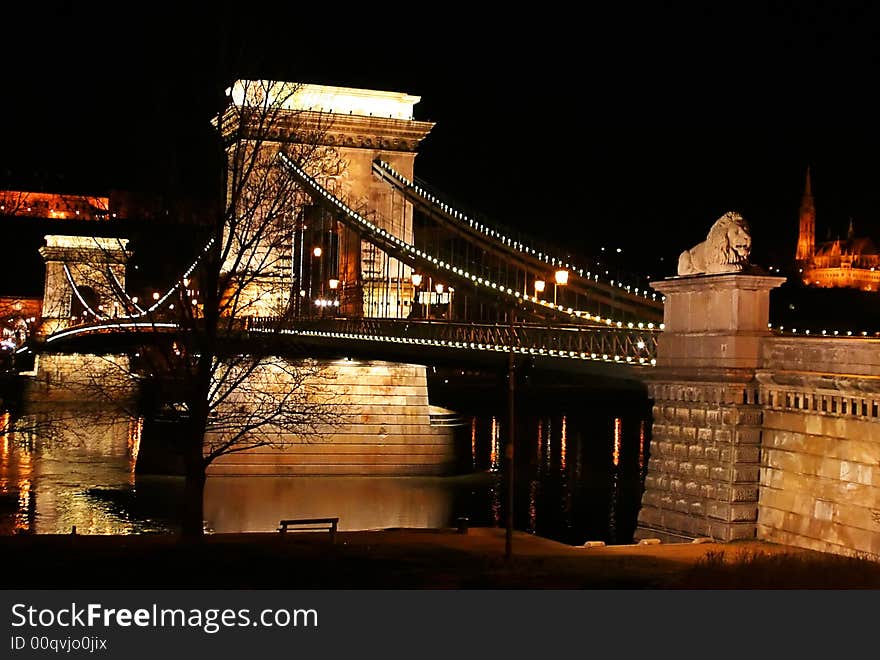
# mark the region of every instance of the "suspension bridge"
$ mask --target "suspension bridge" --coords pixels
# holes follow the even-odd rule
[[[240,452],[212,464],[219,474],[439,474],[447,470],[454,452],[449,431],[432,424],[424,365],[456,360],[460,364],[502,364],[514,356],[582,369],[587,377],[646,382],[653,409],[651,454],[639,522],[644,534],[674,538],[762,539],[828,551],[876,555],[877,458],[879,412],[877,340],[866,337],[773,336],[769,328],[769,293],[785,279],[746,272],[665,280],[653,292],[638,278],[628,279],[596,262],[529,238],[466,209],[412,174],[416,147],[434,125],[411,119],[416,96],[311,86],[307,102],[287,108],[307,125],[333,124],[321,143],[338,151],[349,167],[343,177],[318,176],[295,157],[293,130],[283,125],[266,144],[277,175],[294,184],[304,203],[286,213],[288,241],[253,254],[281,253],[272,274],[261,279],[249,313],[229,318],[222,337],[227,350],[245,352],[251,347],[280,356],[359,357],[375,363],[334,363],[346,412],[344,427],[327,446],[290,442],[273,454]],[[47,268],[42,333],[18,351],[52,354],[33,382],[79,368],[75,353],[128,353],[159,340],[172,344],[204,322],[191,280],[216,243],[207,243],[170,286],[147,297],[129,291],[125,279],[125,245],[50,235],[42,252]],[[248,96],[232,91],[235,104]]]
[[[371,250],[379,250],[386,265],[396,263],[398,277],[385,277],[377,288],[374,278],[369,295],[385,299],[371,305],[372,309],[388,309],[395,300],[398,308],[386,317],[363,315],[364,305],[341,304],[326,287],[298,305],[298,314],[277,317],[244,315],[229,326],[227,339],[239,346],[242,340],[266,341],[267,336],[277,336],[274,346],[283,352],[283,343],[304,353],[362,356],[407,361],[448,359],[455,363],[486,362],[486,354],[508,354],[607,365],[595,371],[605,374],[655,366],[657,335],[662,329],[662,299],[645,288],[602,279],[598,272],[565,255],[498,227],[492,227],[451,206],[421,182],[411,181],[378,157],[372,164],[371,173],[402,201],[412,204],[420,224],[410,233],[410,240],[385,228],[391,224],[375,208],[359,213],[352,203],[325,188],[282,151],[277,152],[278,166],[306,192],[321,211],[320,222],[349,230]],[[128,294],[117,269],[102,265],[112,303],[94,304],[94,288],[76,282],[77,264],[64,262],[61,269],[79,313],[26,349],[56,352],[129,348],[148,341],[148,335],[183,333],[173,306],[187,300],[186,288],[202,257],[211,249],[213,238],[165,292],[155,293],[149,306]],[[410,269],[411,299],[400,294],[403,267]],[[320,269],[334,276],[330,282],[338,286],[335,274],[346,266],[324,263]],[[325,258],[338,258],[344,251],[332,245]],[[107,253],[106,246],[91,255],[100,259]],[[438,284],[422,291],[421,282]],[[355,293],[363,297],[364,286]],[[409,307],[405,317],[400,307]]]

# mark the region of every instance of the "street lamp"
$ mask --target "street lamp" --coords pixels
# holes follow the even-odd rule
[[[435,285],[435,290],[437,294],[437,299],[436,301],[437,305],[438,317],[442,315],[440,304],[441,304],[441,297],[444,290],[444,286],[441,282]]]
[[[569,272],[566,270],[557,270],[554,275],[554,279],[555,283],[554,288],[554,306],[557,302],[557,286],[563,286],[567,285],[568,281]]]
[[[421,302],[419,294],[419,291],[423,278],[421,274],[413,272],[411,275],[411,281],[414,288],[413,297],[413,302],[418,301],[420,306],[419,309],[421,309]]]
[[[331,293],[330,297],[332,298],[332,306],[337,307],[340,305],[336,296],[336,292],[339,286],[339,280],[335,278],[331,278],[328,282]]]
[[[544,292],[546,287],[545,281],[539,279],[535,279],[534,286],[536,297],[537,298],[539,294]]]
[[[323,261],[320,259],[323,253],[321,246],[315,246],[312,251],[313,257],[318,260],[318,271],[317,275],[319,284],[319,290],[314,293],[312,288],[313,276],[313,269],[309,268],[309,296],[317,295],[318,299],[322,299],[324,295],[323,266]]]

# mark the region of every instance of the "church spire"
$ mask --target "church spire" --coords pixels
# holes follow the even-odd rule
[[[811,187],[811,180],[810,169],[808,166],[806,174],[805,188],[800,207],[800,222],[799,235],[796,254],[796,260],[801,263],[808,261],[815,255],[815,210]]]

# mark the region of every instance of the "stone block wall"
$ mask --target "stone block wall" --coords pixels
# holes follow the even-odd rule
[[[721,274],[667,279],[651,285],[665,295],[664,319],[665,329],[658,341],[657,369],[647,384],[655,405],[649,466],[639,517],[638,537],[653,535],[677,540],[707,537],[725,541],[755,538],[759,491],[761,427],[762,422],[756,370],[760,366],[762,341],[768,336],[769,292],[785,279],[757,274]]]
[[[96,403],[126,400],[136,394],[137,382],[131,377],[128,355],[55,354],[45,353],[36,356],[33,371],[26,374],[24,399],[30,403],[71,401]]]
[[[337,424],[323,429],[318,437],[297,437],[290,435],[281,438],[277,446],[259,448],[219,457],[209,468],[209,475],[433,475],[450,473],[455,461],[453,429],[431,425],[425,367],[376,361],[362,362],[337,361],[326,365],[319,384],[325,404],[333,407]]]
[[[648,387],[654,400],[653,439],[638,534],[666,536],[676,539],[709,536],[722,541],[751,538],[841,554],[857,554],[880,559],[880,340],[854,337],[772,336],[766,331],[768,292],[780,279],[741,276],[676,278],[653,285],[667,294],[665,330],[658,344],[658,370]]]
[[[675,539],[706,536],[725,541],[754,537],[757,516],[760,457],[760,432],[761,414],[754,385],[704,382],[684,383],[655,382],[649,386],[654,403],[650,469],[646,479],[639,520],[640,537],[655,535]]]
[[[806,338],[768,338],[765,348],[765,369],[758,374],[765,404],[758,529],[759,539],[840,554],[860,554],[880,559],[880,387],[875,380],[880,373],[880,342],[866,339]]]

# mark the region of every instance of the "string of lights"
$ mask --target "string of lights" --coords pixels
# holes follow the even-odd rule
[[[454,208],[423,187],[410,180],[384,161],[377,159],[374,163],[374,171],[390,175],[397,184],[419,196],[422,200],[444,212],[448,217],[456,221],[464,227],[471,229],[496,240],[508,248],[538,260],[552,268],[564,267],[581,277],[597,282],[601,281],[599,275],[590,269],[575,265],[563,258],[550,255],[541,250],[510,237],[500,230],[487,225]],[[653,292],[649,293],[647,289],[630,285],[611,279],[609,285],[620,289],[628,293],[650,301],[662,301],[663,297]]]
[[[411,263],[425,265],[448,272],[450,276],[467,280],[471,286],[516,303],[522,303],[540,309],[549,309],[555,314],[576,322],[598,323],[620,328],[628,326],[628,322],[620,321],[582,310],[578,310],[540,298],[536,295],[530,296],[496,281],[488,279],[418,248],[377,225],[364,217],[322,186],[283,152],[278,152],[278,157],[291,173],[313,194],[322,198],[328,204],[346,217],[362,231],[366,239],[377,244],[382,248],[388,247],[405,257]],[[651,322],[643,324],[651,328],[655,325]]]
[[[520,346],[500,343],[467,341],[425,337],[410,337],[397,335],[325,330],[292,327],[279,329],[259,327],[258,318],[248,326],[248,332],[263,334],[277,334],[295,336],[436,347],[446,349],[469,350],[518,354],[532,356],[542,356],[575,360],[625,364],[637,367],[654,367],[656,363],[654,342],[644,341],[610,343],[618,346],[631,344],[634,354],[629,355],[595,351],[580,351],[550,348],[539,346]],[[82,335],[103,334],[119,330],[160,330],[164,331],[180,329],[179,324],[171,322],[156,323],[129,321],[103,322],[72,327],[47,337],[47,343]],[[600,346],[614,338],[599,336],[596,342]]]
[[[214,243],[215,239],[212,237],[185,271],[181,277],[163,294],[156,295],[154,304],[145,309],[140,306],[137,299],[129,295],[112,269],[107,269],[112,282],[119,295],[123,296],[126,307],[132,307],[137,311],[133,313],[124,313],[116,315],[115,318],[124,319],[134,319],[141,318],[155,312],[162,307],[167,300],[184,285],[184,280],[190,277],[197,267],[203,257]],[[91,314],[94,318],[106,320],[111,317],[101,309],[96,310],[89,305],[80,291],[80,287],[75,281],[68,265],[64,263],[63,270],[66,278],[77,299],[87,314]]]
[[[768,323],[768,327],[774,334],[781,335],[815,336],[822,337],[826,337],[875,338],[880,337],[880,330],[876,331],[858,330],[849,329],[845,330],[833,329],[816,329],[792,327],[786,327],[780,324],[775,326],[771,323]]]

